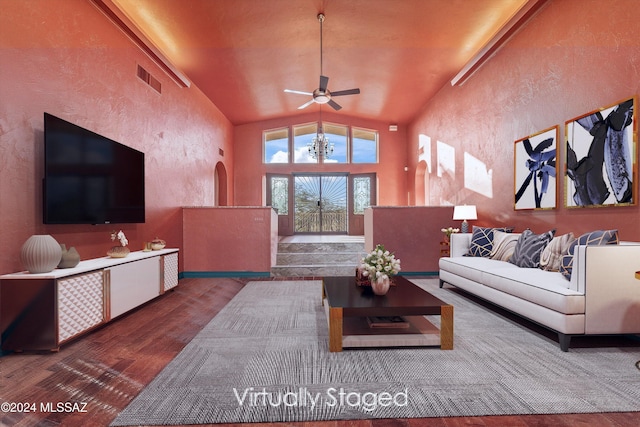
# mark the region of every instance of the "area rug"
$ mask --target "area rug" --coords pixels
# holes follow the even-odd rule
[[[340,353],[329,353],[327,320],[321,302],[321,281],[280,281],[250,282],[235,297],[133,401],[113,422],[113,426],[303,421],[384,418],[397,418],[640,411],[640,372],[635,365],[640,353],[638,347],[602,348],[571,348],[570,352],[562,352],[554,341],[447,288],[439,289],[437,279],[413,279],[415,283],[454,306],[454,350],[444,351],[437,348],[415,348],[347,350]],[[429,317],[437,325],[439,317]]]

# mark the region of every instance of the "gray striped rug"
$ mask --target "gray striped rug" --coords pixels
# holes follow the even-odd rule
[[[640,357],[639,347],[572,348],[568,353],[561,352],[557,343],[493,312],[447,288],[439,289],[436,279],[413,280],[455,307],[455,348],[451,351],[427,348],[347,350],[341,353],[329,353],[327,322],[320,300],[322,287],[319,281],[274,281],[249,283],[132,402],[113,422],[113,426],[301,421],[380,418],[396,418],[640,411],[640,372],[634,365]]]

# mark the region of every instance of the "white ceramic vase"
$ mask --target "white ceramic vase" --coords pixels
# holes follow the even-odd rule
[[[46,273],[54,270],[61,260],[62,252],[60,245],[51,235],[33,235],[22,245],[20,257],[25,268],[31,273]]]
[[[372,290],[374,294],[379,295],[384,295],[388,292],[390,285],[390,281],[389,277],[385,276],[382,276],[372,281],[371,284]]]

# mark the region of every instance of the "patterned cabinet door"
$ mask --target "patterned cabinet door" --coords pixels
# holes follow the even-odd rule
[[[58,344],[104,322],[104,302],[103,273],[101,269],[90,273],[70,277],[58,280]]]
[[[173,288],[178,285],[178,252],[164,255],[164,286],[163,290],[166,291]]]

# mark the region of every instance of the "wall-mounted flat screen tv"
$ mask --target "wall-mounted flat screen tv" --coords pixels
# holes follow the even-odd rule
[[[145,223],[145,170],[144,153],[49,114],[44,113],[44,150],[43,223],[48,224],[94,224],[117,223]]]

